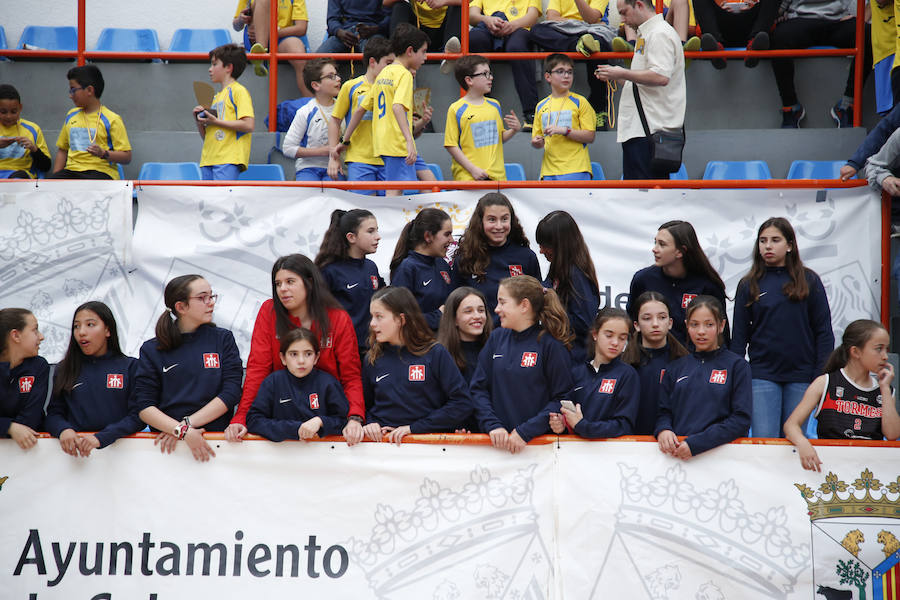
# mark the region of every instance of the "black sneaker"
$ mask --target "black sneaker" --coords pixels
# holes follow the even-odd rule
[[[781,128],[785,129],[792,128],[800,128],[800,122],[805,116],[805,110],[802,104],[798,104],[791,107],[784,107],[781,109],[783,114],[783,120]]]
[[[716,39],[712,34],[706,33],[701,36],[701,50],[709,52],[714,51],[720,51],[724,50],[724,46],[716,40]],[[725,58],[712,58],[710,61],[713,67],[718,70],[722,70],[727,66]]]
[[[747,50],[768,50],[770,46],[768,33],[761,31],[756,34],[747,46]],[[747,57],[745,60],[745,67],[749,68],[753,68],[757,66],[759,62],[759,57]]]
[[[520,130],[530,132],[533,130],[534,113],[526,113],[523,118],[522,129]]]
[[[596,112],[596,131],[609,131],[609,116],[607,111]]]
[[[840,101],[830,109],[830,113],[838,128],[849,128],[853,127],[853,106],[851,105],[846,108],[841,108]]]

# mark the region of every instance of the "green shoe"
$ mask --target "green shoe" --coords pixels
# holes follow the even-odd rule
[[[621,37],[614,37],[611,44],[613,52],[634,52],[634,46],[627,41]],[[626,68],[630,68],[631,63],[631,59],[624,59],[624,64]]]
[[[255,75],[262,77],[268,76],[268,70],[263,60],[249,60],[253,66]],[[250,50],[250,54],[266,53],[269,51],[259,43],[254,43]]]
[[[588,57],[597,52],[601,52],[601,47],[599,41],[594,38],[591,34],[587,33],[582,35],[576,46],[576,50],[584,56]]]
[[[609,121],[608,112],[604,111],[605,112],[596,112],[596,131],[609,131]]]
[[[697,36],[691,36],[683,45],[683,50],[686,52],[693,52],[701,50],[701,39]],[[685,58],[685,70],[689,66],[693,59],[689,59]]]

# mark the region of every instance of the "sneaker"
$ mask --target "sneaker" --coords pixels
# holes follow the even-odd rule
[[[533,130],[534,112],[529,114],[524,114],[523,118],[521,131],[527,132],[531,132]]]
[[[455,35],[446,41],[444,48],[444,53],[459,53],[461,50],[461,42]],[[439,68],[441,73],[446,75],[453,73],[455,66],[455,60],[446,60],[442,60]]]
[[[607,110],[602,112],[596,112],[596,131],[609,131],[609,116]]]
[[[784,107],[781,109],[783,114],[783,119],[781,127],[783,129],[796,128],[800,128],[800,122],[805,116],[805,110],[802,104],[798,104],[790,107]]]
[[[835,121],[838,128],[849,128],[853,127],[852,118],[853,109],[852,105],[845,108],[840,108],[840,101],[830,109],[830,114]]]
[[[253,66],[255,75],[262,77],[267,76],[268,70],[263,60],[252,60],[250,61]],[[250,50],[250,54],[266,53],[269,51],[259,43],[254,43]]]
[[[601,52],[601,47],[599,41],[590,34],[586,33],[580,37],[576,45],[576,50],[584,56],[588,57],[597,52]]]
[[[900,238],[900,225],[892,223],[891,226],[891,232],[890,237],[893,238]]]
[[[724,50],[724,46],[719,42],[716,39],[712,34],[704,33],[701,39],[701,49],[708,52],[713,51],[720,51]],[[713,67],[718,70],[721,70],[727,67],[726,59],[722,58],[714,58],[710,60]]]
[[[756,34],[747,45],[747,50],[768,50],[770,46],[768,33],[761,31]],[[759,62],[759,57],[747,57],[745,60],[745,67],[749,68],[753,68],[757,66]]]
[[[612,51],[617,52],[634,52],[634,46],[622,37],[614,37],[611,43]],[[624,59],[624,63],[626,67],[630,69],[631,59]]]
[[[683,45],[683,50],[686,52],[693,52],[697,51],[701,49],[701,42],[700,38],[696,36],[691,36]],[[691,64],[692,60],[685,58],[685,69]]]

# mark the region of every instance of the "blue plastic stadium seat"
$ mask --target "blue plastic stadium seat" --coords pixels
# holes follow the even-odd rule
[[[678,171],[669,174],[669,180],[685,180],[689,179],[687,171],[685,166],[683,162]]]
[[[226,44],[231,43],[231,37],[229,32],[224,29],[179,29],[174,32],[170,45],[169,51],[176,52],[207,52],[219,46]]]
[[[147,162],[142,165],[138,179],[143,180],[173,180],[177,181],[188,180],[201,180],[201,173],[197,162],[178,162],[174,163],[152,162]]]
[[[310,43],[306,34],[302,35],[300,38],[305,48],[307,53],[312,52],[312,51],[310,47]]]
[[[20,49],[27,45],[46,50],[60,50],[75,51],[77,48],[77,32],[75,27],[65,26],[58,27],[44,26],[26,26],[23,32],[16,47]]]
[[[8,49],[7,40],[6,36],[5,31],[2,25],[0,25],[0,49]],[[9,60],[5,57],[0,57],[0,61]]]
[[[160,51],[157,33],[154,29],[135,29],[113,28],[105,28],[101,31],[95,50],[100,51],[128,52],[133,51],[156,52]]]
[[[118,175],[120,180],[125,180],[124,169],[121,163],[117,163],[117,167]]]
[[[591,162],[592,180],[598,181],[601,180],[605,180],[605,175],[602,167],[599,162]]]
[[[238,178],[240,180],[263,181],[285,181],[284,172],[280,164],[249,164],[246,170],[241,173]]]
[[[771,179],[771,173],[766,161],[712,161],[708,162],[703,177],[704,180],[744,180]]]
[[[847,162],[843,161],[818,161],[796,160],[791,163],[786,179],[840,179],[840,168]]]
[[[524,168],[520,163],[506,163],[505,168],[506,176],[508,181],[525,181],[526,179]]]
[[[425,163],[428,168],[432,171],[438,181],[443,181],[444,178],[441,167],[435,163]]]

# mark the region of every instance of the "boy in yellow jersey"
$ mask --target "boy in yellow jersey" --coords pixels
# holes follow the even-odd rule
[[[392,48],[396,57],[394,62],[383,69],[362,102],[361,108],[372,111],[373,115],[372,124],[374,153],[382,158],[385,168],[385,180],[390,181],[417,181],[416,166],[417,151],[413,135],[413,72],[419,69],[426,59],[428,39],[426,34],[406,23],[400,23],[391,39]],[[402,190],[388,190],[385,195],[394,196],[400,195]],[[345,135],[349,137],[353,132],[349,127]]]
[[[4,84],[0,86],[0,179],[9,178],[35,178],[38,171],[49,171],[51,164],[48,149],[41,129],[37,124],[21,118],[22,103],[18,92],[12,85]]]
[[[499,102],[484,95],[492,90],[493,76],[488,59],[478,55],[466,55],[455,63],[455,76],[460,86],[466,90],[466,95],[449,106],[446,121],[444,145],[452,158],[452,172],[454,180],[506,180],[502,145],[521,129],[521,124],[513,111],[503,117]]]
[[[544,149],[541,171],[541,180],[591,180],[591,166],[587,146],[595,139],[596,116],[594,110],[584,97],[570,91],[574,76],[574,63],[568,56],[556,53],[548,56],[544,62],[544,75],[551,88],[551,95],[539,102],[536,109],[531,142],[533,147]]]
[[[131,148],[123,122],[119,115],[102,105],[100,100],[105,84],[100,70],[94,64],[71,68],[68,72],[69,94],[76,107],[67,113],[63,127],[57,140],[58,150],[54,159],[52,178],[73,179],[119,179],[116,163],[127,164],[131,161]]]
[[[235,44],[227,44],[209,51],[210,62],[209,75],[211,81],[222,85],[222,89],[214,96],[210,112],[199,106],[194,107],[193,112],[200,136],[204,140],[200,164],[203,180],[236,180],[240,172],[246,170],[251,150],[251,136],[255,123],[252,101],[249,92],[235,80],[244,72],[247,62],[243,48]]]
[[[257,2],[253,0],[239,0],[232,23],[234,31],[244,31],[244,45],[249,52],[267,52],[268,47],[270,4],[268,0]],[[278,52],[283,53],[306,53],[307,49],[300,37],[306,35],[308,24],[308,15],[305,0],[278,0],[276,23],[278,42]],[[304,81],[302,74],[305,60],[289,60],[295,71],[297,85],[302,96],[310,96],[310,92]],[[267,75],[267,66],[263,60],[253,61],[255,73],[260,76]]]
[[[374,36],[368,42],[363,53],[363,59],[367,67],[366,73],[343,84],[337,99],[328,125],[329,145],[332,149],[329,160],[328,175],[335,180],[345,173],[349,181],[384,181],[383,160],[374,153],[372,134],[372,112],[360,108],[362,99],[372,86],[382,69],[393,62],[394,56],[389,40],[381,36]],[[346,129],[353,123],[353,136],[341,136],[340,132],[342,121]],[[346,168],[341,168],[340,153],[346,150],[345,162]],[[376,194],[374,190],[359,190],[359,193],[370,195]],[[355,114],[359,108],[360,115]]]

